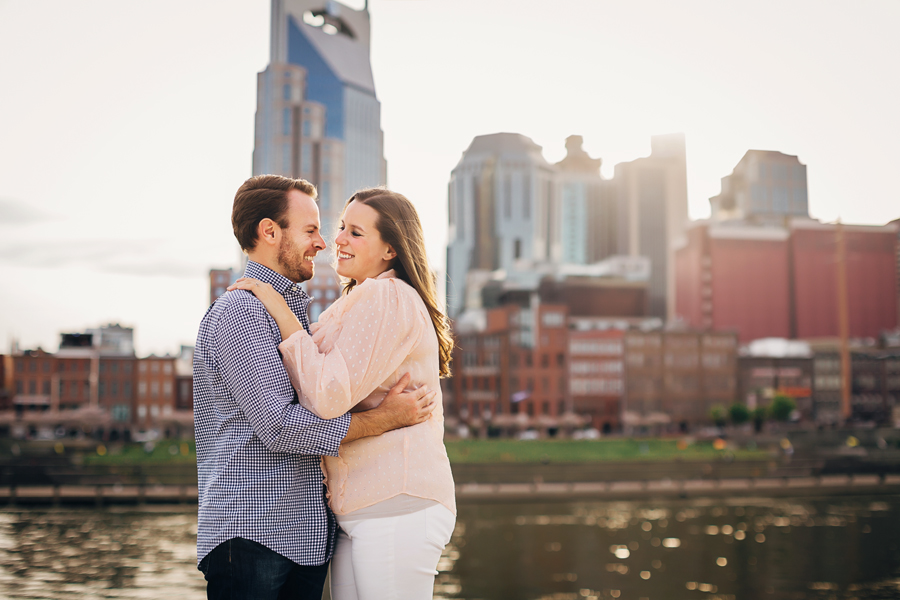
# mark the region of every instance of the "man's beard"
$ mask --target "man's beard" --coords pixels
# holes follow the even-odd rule
[[[297,247],[293,240],[287,237],[283,237],[279,245],[277,259],[283,270],[286,277],[291,280],[299,283],[313,278],[314,270],[312,264],[305,264],[304,255]]]

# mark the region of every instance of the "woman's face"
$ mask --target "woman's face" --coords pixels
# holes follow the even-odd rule
[[[353,201],[346,207],[341,220],[340,230],[335,240],[337,259],[336,271],[340,276],[356,280],[360,284],[367,278],[376,277],[390,268],[391,262],[396,256],[394,250],[382,240],[380,232],[375,228],[379,213],[362,202]]]

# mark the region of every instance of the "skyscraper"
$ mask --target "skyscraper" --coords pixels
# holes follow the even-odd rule
[[[748,150],[731,174],[722,178],[721,194],[710,198],[712,221],[743,220],[749,223],[760,224],[785,225],[788,219],[794,217],[809,217],[806,167],[794,156],[775,151]]]
[[[669,320],[675,316],[674,247],[682,241],[688,221],[685,139],[683,134],[651,136],[651,156],[616,165],[614,178],[618,200],[619,236],[619,253],[634,256],[646,256],[651,260],[649,315]]]
[[[583,136],[573,135],[566,139],[566,156],[556,164],[559,204],[556,214],[558,221],[558,257],[561,262],[571,264],[591,264],[605,259],[618,253],[618,220],[614,184],[611,180],[603,179],[600,174],[602,158],[591,158],[583,148]]]
[[[307,179],[318,186],[323,232],[330,238],[345,199],[358,189],[386,184],[386,163],[383,156],[383,135],[380,122],[380,104],[376,96],[370,60],[370,23],[367,9],[355,10],[332,0],[272,0],[270,65],[259,74],[253,174],[271,173]]]
[[[386,184],[386,162],[383,155],[383,135],[380,122],[380,103],[376,96],[370,60],[370,23],[368,9],[355,10],[332,0],[272,0],[270,65],[259,74],[253,164],[253,174],[276,174],[308,180],[317,186],[322,233],[330,250],[318,256],[316,281],[305,284],[314,299],[309,309],[312,321],[340,294],[339,280],[330,265],[334,249],[332,241],[345,200],[359,189]]]
[[[548,211],[552,201],[554,180],[552,167],[542,156],[541,147],[523,135],[510,133],[476,136],[452,172],[449,187],[449,240],[447,259],[447,305],[449,314],[454,317],[465,307],[474,304],[466,298],[472,291],[473,278],[484,277],[497,269],[513,270],[518,263],[546,260],[550,252]]]

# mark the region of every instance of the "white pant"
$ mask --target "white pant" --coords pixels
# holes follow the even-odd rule
[[[455,515],[443,505],[437,505],[405,515],[355,520],[342,520],[331,566],[331,592],[333,600],[432,600],[436,567],[443,549],[450,539],[455,525]]]

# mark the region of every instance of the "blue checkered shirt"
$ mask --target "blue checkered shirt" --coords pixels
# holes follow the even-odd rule
[[[332,557],[336,522],[326,503],[319,455],[336,456],[349,427],[350,414],[324,421],[299,405],[276,346],[282,341],[278,326],[255,295],[240,289],[223,294],[208,310],[201,323],[194,353],[194,411],[199,487],[199,506],[197,551],[198,563],[218,545],[237,536],[255,541],[301,565],[322,565]],[[304,327],[309,330],[307,307],[311,298],[292,281],[251,260],[244,274],[270,284],[283,296]]]

